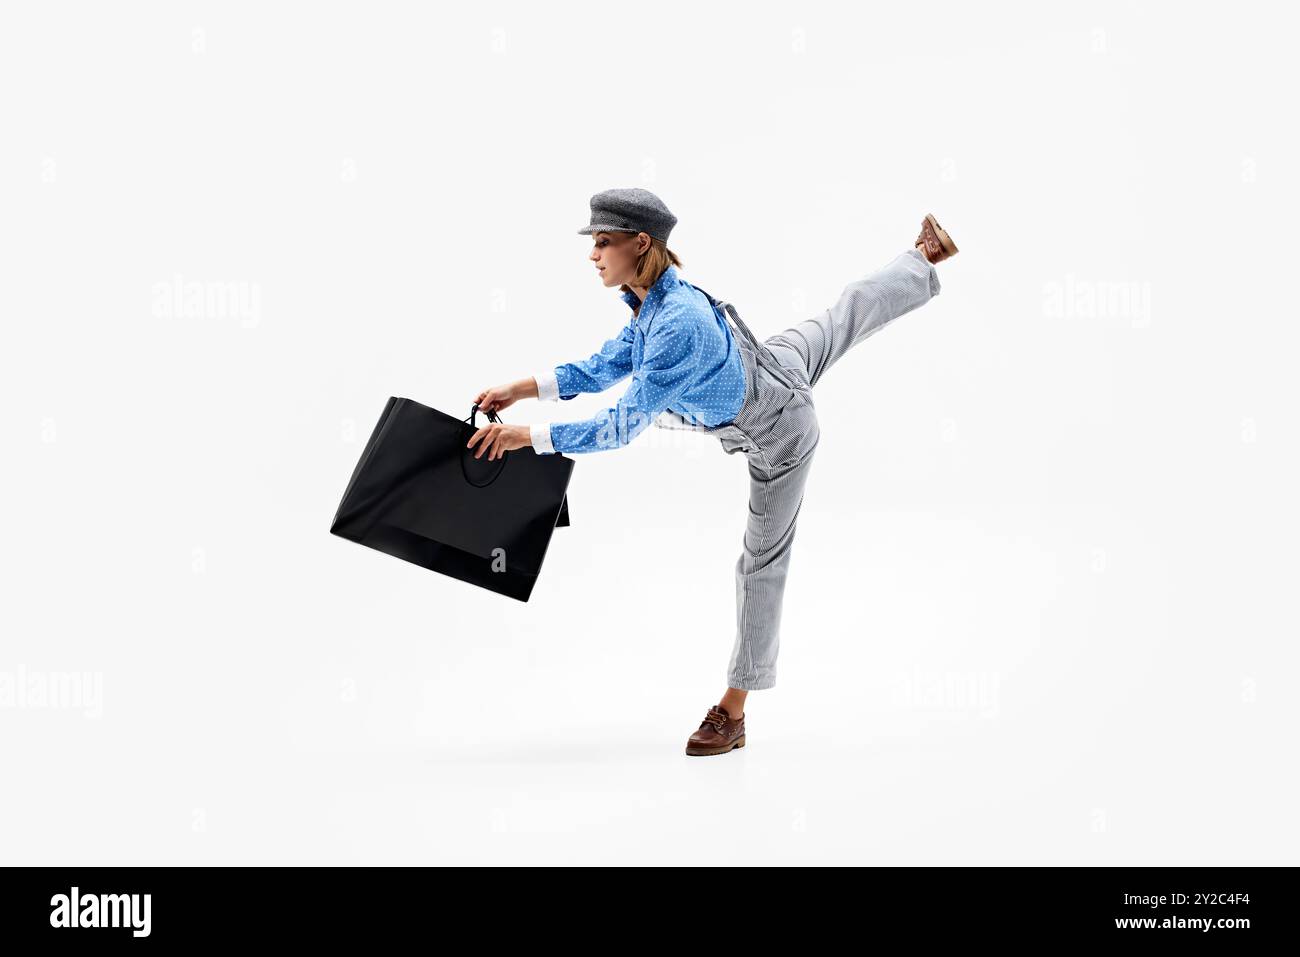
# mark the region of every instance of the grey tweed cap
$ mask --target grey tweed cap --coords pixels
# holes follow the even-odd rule
[[[653,238],[665,242],[678,219],[655,194],[647,190],[633,187],[608,189],[592,196],[590,201],[591,211],[590,224],[578,230],[578,234],[591,234],[601,231],[638,233],[645,232]]]

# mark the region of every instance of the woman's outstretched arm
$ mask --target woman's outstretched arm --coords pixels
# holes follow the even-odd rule
[[[545,400],[570,399],[583,392],[601,392],[631,374],[632,350],[636,332],[630,322],[618,337],[608,340],[599,351],[586,360],[560,365],[547,372],[483,390],[475,399],[475,404],[487,412],[500,411],[525,398],[537,398]],[[554,452],[549,425],[544,423],[532,426],[488,423],[471,437],[467,447],[480,446],[476,457],[496,458],[508,451],[531,445],[540,453]]]
[[[526,378],[483,390],[473,401],[485,412],[502,411],[521,399],[536,398],[545,401],[575,398],[578,394],[604,391],[629,375],[632,367],[632,348],[635,338],[634,327],[629,323],[618,336],[609,340],[588,359],[556,366],[551,369]]]
[[[614,408],[604,410],[589,419],[577,422],[535,424],[530,427],[530,443],[537,454],[594,452],[624,447],[649,426],[657,416],[680,398],[693,382],[698,370],[700,326],[694,321],[674,321],[667,315],[660,317],[646,342],[646,350],[641,365],[633,375],[631,384]]]
[[[559,365],[535,375],[537,398],[546,401],[574,398],[577,394],[603,392],[632,373],[632,351],[635,335],[633,324],[629,322],[618,336],[610,339],[588,359]]]

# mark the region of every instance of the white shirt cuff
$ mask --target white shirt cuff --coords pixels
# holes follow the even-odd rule
[[[549,422],[530,425],[531,442],[535,453],[542,454],[550,454],[555,452],[551,439]]]
[[[538,399],[545,401],[559,401],[558,379],[552,370],[534,376],[538,390]]]

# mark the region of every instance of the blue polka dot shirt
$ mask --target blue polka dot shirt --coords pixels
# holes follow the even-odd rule
[[[638,312],[636,295],[628,290],[621,295],[634,313],[622,331],[588,359],[556,366],[536,376],[539,400],[573,399],[577,394],[602,392],[630,375],[633,379],[616,405],[582,421],[535,424],[530,429],[535,453],[589,453],[626,446],[666,410],[693,422],[713,426],[732,421],[739,413],[745,397],[745,370],[729,324],[720,308],[716,311],[703,292],[679,276],[676,266],[669,265],[647,292]]]

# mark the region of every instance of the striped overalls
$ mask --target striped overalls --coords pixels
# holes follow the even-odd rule
[[[746,396],[740,412],[731,422],[713,427],[691,423],[675,413],[666,412],[654,423],[661,428],[682,428],[716,435],[727,453],[745,452],[750,476],[748,517],[741,554],[735,566],[737,632],[726,678],[730,687],[749,690],[770,689],[775,683],[783,594],[803,492],[820,433],[811,390],[825,372],[852,347],[898,317],[927,302],[941,290],[936,271],[918,250],[911,248],[880,270],[850,283],[832,308],[760,342],[743,322],[734,307],[705,293],[717,309],[725,309],[741,352],[746,375]]]

